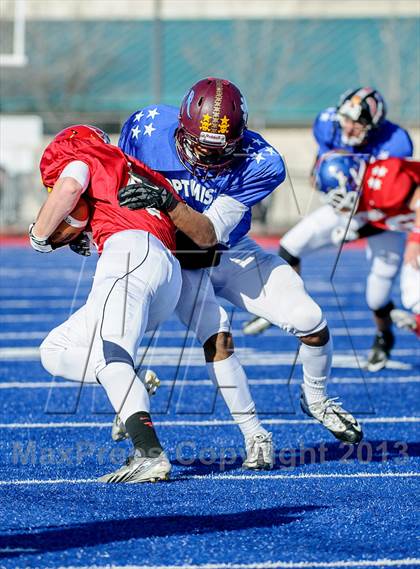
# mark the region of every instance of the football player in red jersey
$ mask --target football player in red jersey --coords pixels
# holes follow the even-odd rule
[[[166,479],[171,467],[151,422],[149,399],[146,389],[136,372],[134,362],[137,348],[145,331],[154,328],[175,310],[181,288],[181,273],[179,263],[170,251],[175,248],[175,224],[200,246],[213,245],[215,241],[213,226],[209,220],[193,210],[178,198],[165,178],[109,143],[109,137],[98,128],[85,125],[75,125],[60,132],[44,151],[40,165],[42,179],[45,186],[52,189],[29,233],[31,245],[39,252],[51,252],[52,248],[49,238],[61,222],[74,208],[83,193],[91,208],[90,226],[100,255],[92,287],[86,303],[65,322],[51,331],[40,347],[42,364],[51,374],[78,381],[99,382],[104,388],[115,410],[119,414],[134,445],[134,454],[121,469],[98,479],[104,482],[140,482]],[[131,185],[149,194],[156,194],[155,207],[133,211],[118,204],[118,190]],[[82,237],[72,244],[73,249],[84,256],[90,253]]]
[[[372,234],[384,231],[406,231],[408,235],[401,274],[401,297],[403,305],[409,312],[394,309],[390,314],[397,326],[410,328],[420,335],[420,162],[396,158],[389,158],[368,163],[359,156],[331,152],[323,156],[317,171],[316,180],[317,189],[326,193],[327,201],[339,212],[346,214],[354,212],[349,228],[343,227],[336,231],[335,240],[345,239],[350,240],[355,239],[362,235]]]

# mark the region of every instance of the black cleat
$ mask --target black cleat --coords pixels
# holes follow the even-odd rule
[[[390,354],[395,342],[395,338],[393,333],[390,329],[384,332],[378,332],[375,337],[370,353],[369,353],[366,367],[368,371],[373,372],[379,371],[385,367],[390,356]]]

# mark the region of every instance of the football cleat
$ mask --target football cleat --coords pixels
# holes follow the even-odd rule
[[[273,468],[274,460],[274,451],[272,439],[272,433],[261,432],[256,434],[252,437],[246,440],[246,458],[242,465],[242,468],[254,470],[268,470]]]
[[[310,404],[307,401],[303,389],[301,392],[300,404],[303,412],[307,415],[313,418],[319,422],[335,436],[338,440],[351,444],[355,444],[361,441],[363,434],[362,430],[356,419],[347,411],[343,409],[337,398],[325,398],[321,401]]]
[[[143,370],[138,374],[146,389],[149,395],[150,396],[155,395],[156,391],[160,385],[160,381],[156,374],[153,370],[147,369]],[[130,438],[125,428],[125,426],[117,413],[113,420],[111,436],[114,441],[118,442]]]
[[[243,333],[246,335],[256,335],[261,333],[272,326],[272,323],[265,319],[257,316],[252,319],[243,325]]]
[[[171,464],[163,451],[157,458],[144,457],[138,449],[136,449],[134,455],[129,457],[124,465],[114,472],[101,476],[97,481],[107,483],[131,483],[154,482],[168,480],[171,468]]]
[[[418,326],[417,322],[416,315],[408,311],[399,309],[394,309],[390,312],[390,316],[393,322],[398,328],[413,332],[416,332]]]
[[[375,337],[374,342],[368,356],[366,368],[368,371],[373,372],[379,371],[385,367],[390,356],[390,353],[394,345],[395,339],[391,329],[384,332],[378,332]]]

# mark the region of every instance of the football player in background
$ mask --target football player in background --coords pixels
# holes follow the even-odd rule
[[[44,151],[40,165],[42,179],[45,186],[52,189],[35,222],[30,229],[30,243],[39,252],[52,252],[52,246],[49,238],[62,221],[73,209],[82,195],[86,197],[91,209],[90,223],[94,241],[100,254],[91,291],[85,304],[65,322],[51,331],[40,347],[42,364],[51,374],[78,381],[99,382],[105,390],[114,409],[122,417],[134,447],[134,454],[121,469],[98,479],[103,482],[141,482],[166,479],[171,468],[151,421],[149,399],[146,389],[136,372],[134,364],[137,348],[146,329],[154,329],[174,311],[181,289],[181,273],[179,263],[171,252],[175,246],[175,224],[204,246],[215,241],[210,222],[181,201],[165,179],[109,143],[109,137],[98,128],[84,125],[75,125],[60,132]],[[117,191],[128,184],[152,193],[159,185],[160,210],[145,209],[134,211],[119,207]],[[71,246],[79,254],[89,254],[88,246],[82,237]]]
[[[399,157],[403,158],[412,156],[413,146],[409,134],[402,128],[386,119],[386,106],[383,98],[377,90],[367,87],[362,87],[345,92],[341,97],[338,106],[327,108],[318,115],[313,126],[313,133],[318,145],[318,151],[312,175],[316,172],[320,157],[327,152],[338,149],[375,158]],[[370,262],[370,270],[366,287],[366,298],[368,306],[372,310],[377,332],[368,359],[367,367],[370,372],[378,371],[385,366],[394,343],[390,313],[394,306],[391,300],[392,285],[400,269],[403,258],[405,242],[405,234],[401,232],[375,231],[370,227],[374,234],[361,232],[360,237],[368,237],[367,257]],[[341,218],[330,204],[326,204],[311,213],[285,234],[281,240],[279,255],[299,272],[302,257],[323,247],[330,245],[340,245],[343,226]],[[256,317],[244,326],[244,333],[256,335],[272,325],[268,320]]]
[[[257,133],[247,129],[247,109],[245,99],[237,87],[227,80],[207,77],[193,85],[184,98],[180,109],[164,105],[148,106],[132,114],[123,126],[119,142],[120,147],[166,177],[181,197],[194,209],[202,213],[212,222],[217,238],[217,246],[205,254],[197,252],[181,257],[183,286],[176,312],[183,323],[194,331],[204,350],[209,375],[221,393],[246,442],[247,454],[244,466],[248,468],[271,468],[273,463],[272,437],[257,420],[245,373],[235,353],[228,315],[216,299],[216,293],[240,308],[267,318],[299,339],[304,379],[301,394],[301,405],[304,412],[317,420],[337,438],[350,443],[358,442],[363,436],[357,420],[335,400],[328,397],[325,386],[330,373],[332,354],[332,341],[321,309],[307,293],[302,280],[282,258],[267,253],[246,235],[250,228],[252,206],[271,193],[285,178],[285,166],[278,152]],[[133,188],[120,192],[120,203],[134,209],[157,204]],[[187,250],[188,244],[180,233],[177,247]]]
[[[401,275],[401,296],[402,304],[409,312],[393,309],[390,315],[398,326],[412,329],[420,338],[420,162],[393,158],[367,163],[361,158],[354,155],[348,155],[329,153],[321,160],[316,176],[316,188],[325,193],[328,201],[337,213],[346,219],[353,213],[350,240],[358,237],[359,228],[364,228],[367,224],[380,230],[395,231],[403,231],[408,233]]]

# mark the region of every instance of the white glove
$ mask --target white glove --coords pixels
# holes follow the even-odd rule
[[[351,228],[352,227],[345,228],[347,227],[337,227],[332,230],[331,235],[331,239],[332,243],[336,246],[340,246],[344,242],[348,242],[353,241],[359,239],[359,235],[358,231]]]
[[[53,249],[47,237],[43,239],[36,237],[33,233],[33,228],[35,224],[33,222],[29,227],[29,235],[30,243],[33,249],[39,252],[44,253],[48,253],[54,250]]]

